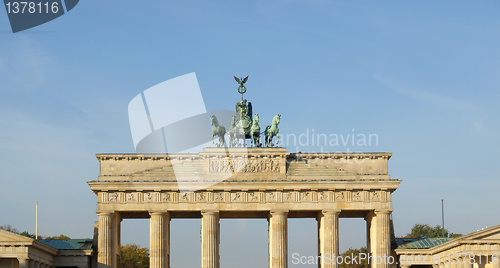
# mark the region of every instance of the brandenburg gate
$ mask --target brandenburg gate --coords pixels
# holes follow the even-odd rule
[[[357,217],[366,219],[367,249],[374,261],[378,256],[391,256],[390,239],[391,193],[395,191],[401,181],[389,177],[388,168],[389,153],[288,153],[285,148],[206,148],[199,154],[97,154],[100,165],[100,174],[97,180],[87,182],[98,198],[98,267],[120,267],[120,222],[126,218],[150,218],[150,268],[169,268],[170,242],[170,221],[174,218],[201,218],[201,268],[220,268],[219,260],[220,228],[219,219],[224,218],[262,218],[268,220],[269,268],[288,267],[288,233],[287,222],[289,218],[316,218],[318,223],[318,255],[325,259],[335,259],[339,254],[339,217]],[[372,267],[388,268],[389,264],[384,262],[379,263],[372,261]],[[337,263],[324,261],[319,267],[338,267]],[[199,184],[207,185],[200,189]]]
[[[336,258],[339,254],[339,217],[360,217],[367,221],[367,249],[374,268],[389,268],[389,263],[385,259],[391,255],[390,238],[391,193],[395,191],[401,181],[390,178],[388,171],[389,153],[289,153],[285,148],[273,147],[273,137],[278,137],[280,114],[275,115],[270,126],[260,133],[259,114],[252,114],[252,104],[244,99],[247,77],[241,79],[234,77],[239,84],[238,91],[243,99],[236,103],[236,110],[227,131],[225,126],[219,124],[215,114],[210,117],[212,128],[212,141],[218,136],[217,148],[206,148],[198,154],[98,154],[100,173],[98,180],[87,182],[98,198],[98,267],[103,268],[118,268],[120,263],[120,222],[125,218],[150,218],[150,268],[170,268],[170,222],[172,218],[201,218],[201,268],[219,268],[220,218],[262,218],[268,220],[269,268],[288,268],[288,218],[316,218],[318,223],[318,255],[321,259],[320,268],[338,268]],[[265,133],[265,145],[261,145],[259,135]],[[196,79],[192,73],[178,80],[187,79]],[[247,148],[246,139],[250,139],[254,147]],[[195,87],[190,95],[195,96],[199,90]],[[139,102],[138,107],[142,107],[142,98],[138,95]],[[201,130],[197,125],[188,129]],[[229,135],[229,143],[225,142],[225,135]],[[149,124],[144,116],[144,125]],[[238,143],[243,138],[243,144]]]

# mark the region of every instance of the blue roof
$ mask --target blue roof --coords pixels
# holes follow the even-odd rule
[[[41,239],[37,241],[39,241],[56,249],[61,250],[90,250],[92,249],[93,241],[92,239]]]

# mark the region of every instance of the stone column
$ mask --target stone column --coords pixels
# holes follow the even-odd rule
[[[375,260],[378,242],[377,239],[378,239],[377,226],[377,219],[376,215],[374,211],[369,211],[367,214],[367,224],[369,224],[369,226],[367,226],[367,231],[368,229],[370,243],[367,246],[367,250],[368,254],[373,258],[369,258],[369,267],[374,268],[376,265]]]
[[[376,220],[376,236],[375,255],[372,261],[375,265],[371,267],[384,268],[389,268],[390,265],[387,259],[390,255],[390,215],[393,209],[385,209],[383,210],[375,210]]]
[[[321,256],[321,261],[320,268],[337,268],[338,266],[336,258],[339,254],[339,218],[340,210],[326,210],[318,213],[318,224],[319,256]]]
[[[220,230],[219,219],[219,211],[202,211],[201,234],[202,250],[202,268],[219,268],[219,234]]]
[[[271,211],[269,215],[269,268],[287,268],[288,255],[287,242],[287,221],[288,211]]]
[[[481,257],[477,257],[475,258],[479,261],[475,262],[479,265],[476,266],[479,268],[485,268],[486,262],[486,258],[483,256],[479,256]]]
[[[19,268],[28,268],[29,259],[28,258],[20,257],[18,259],[19,264]]]
[[[28,267],[30,268],[34,268],[34,265],[35,261],[33,260],[29,260],[28,263]]]
[[[98,229],[98,268],[108,268],[113,267],[112,260],[113,256],[112,237],[112,219],[113,213],[107,212],[98,213],[99,218]]]
[[[372,235],[371,234],[371,230],[373,214],[374,214],[373,211],[369,211],[365,217],[366,225],[366,231],[367,239],[366,237],[367,243],[367,250],[368,254],[370,254],[372,253],[371,246],[372,242],[371,239]]]
[[[169,226],[170,218],[168,212],[150,212],[151,217],[150,222],[150,268],[169,268]]]
[[[121,212],[114,212],[112,218],[112,222],[111,226],[112,232],[112,262],[114,267],[120,267],[121,259],[121,227],[121,223],[122,219],[120,213]]]
[[[465,259],[465,261],[463,265],[463,268],[473,268],[473,263],[472,265],[469,261],[468,255]]]

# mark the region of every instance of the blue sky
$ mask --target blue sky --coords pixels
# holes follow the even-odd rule
[[[275,114],[281,114],[280,133],[298,135],[309,131],[318,134],[377,134],[379,143],[368,146],[320,146],[287,144],[288,150],[306,152],[377,151],[394,153],[388,164],[390,176],[403,180],[393,197],[395,235],[405,235],[416,222],[436,225],[441,223],[441,199],[445,200],[446,218],[445,227],[456,233],[469,233],[484,227],[500,224],[500,214],[491,212],[498,203],[499,176],[498,159],[500,128],[499,118],[500,108],[500,1],[376,1],[155,1],[105,0],[101,1],[82,1],[66,15],[30,30],[12,34],[6,12],[0,11],[0,164],[2,171],[0,178],[0,225],[10,224],[20,230],[35,231],[35,201],[40,203],[39,233],[46,235],[66,234],[74,238],[91,237],[97,200],[86,183],[97,178],[99,168],[95,153],[134,152],[126,108],[131,99],[149,87],[184,74],[196,72],[207,110],[233,109],[240,96],[233,75],[240,77],[249,76],[246,97],[260,116],[261,124],[268,125]],[[267,228],[265,220],[223,220],[221,267],[234,267],[238,257],[246,259],[250,268],[267,264]],[[174,221],[176,247],[172,253],[172,266],[199,267],[199,220]],[[290,220],[290,253],[314,254],[316,245],[315,220]],[[364,246],[364,220],[342,220],[341,225],[341,249]],[[148,223],[144,220],[124,220],[122,243],[137,243],[148,247]],[[236,251],[236,245],[247,247],[251,255]]]

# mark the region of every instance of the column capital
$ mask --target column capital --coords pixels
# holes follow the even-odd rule
[[[21,265],[21,261],[22,262],[24,266],[25,265],[29,262],[29,258],[24,256],[22,257],[17,257],[18,260]]]
[[[288,215],[289,211],[287,210],[272,210],[268,212],[270,213],[268,214],[273,215]]]
[[[323,215],[339,215],[341,211],[340,209],[329,209],[327,210],[323,210],[319,212]]]
[[[96,211],[97,215],[100,216],[110,216],[114,214],[114,211]]]
[[[200,212],[202,213],[200,214],[205,215],[219,215],[219,211],[217,210],[204,210]]]
[[[167,214],[167,211],[150,211],[148,212],[150,216],[155,215],[163,215]]]
[[[376,209],[375,211],[375,215],[384,214],[391,214],[393,211],[393,209]]]

